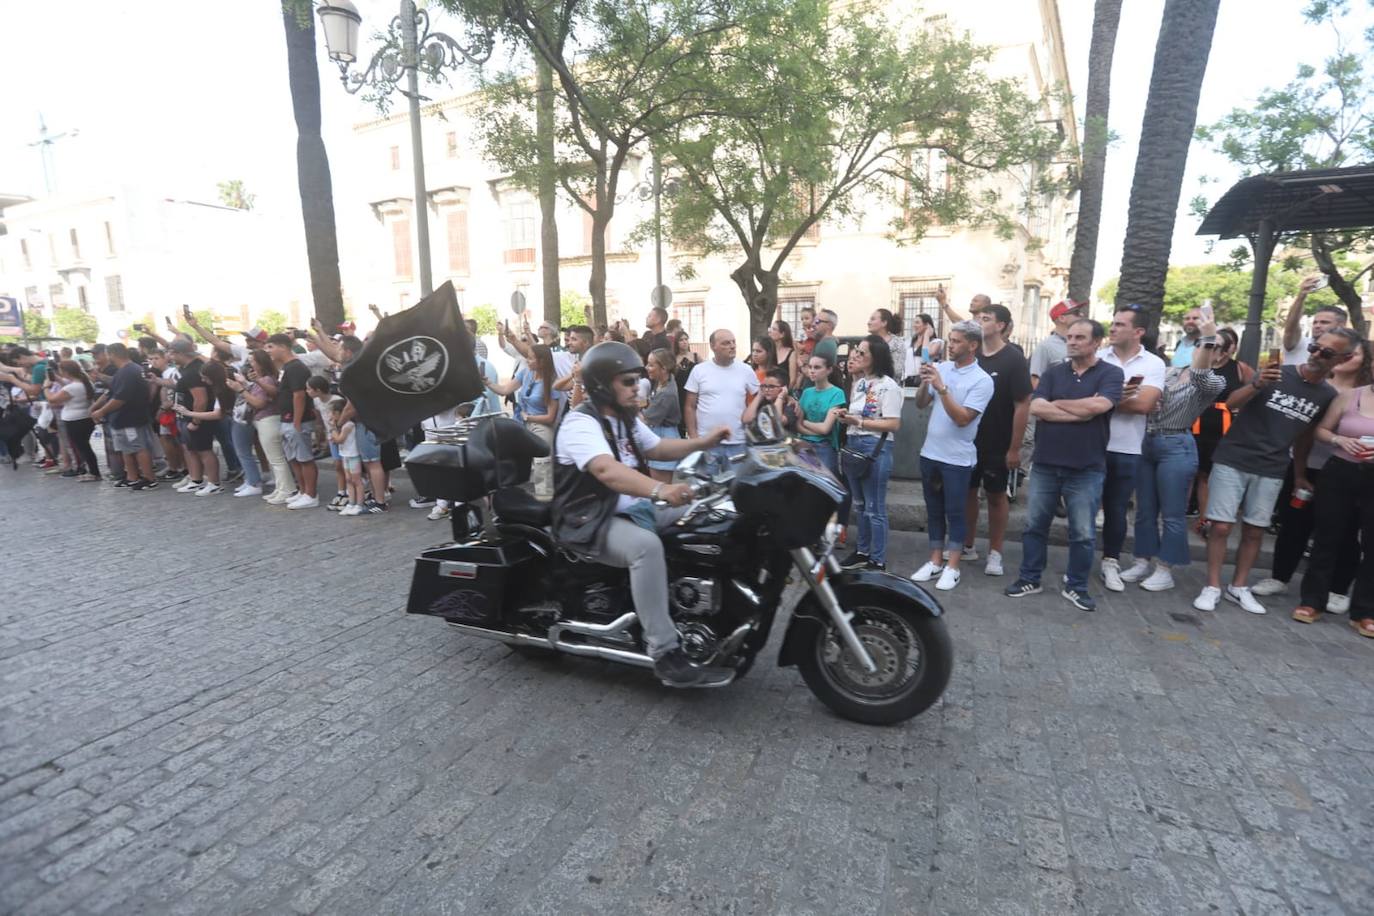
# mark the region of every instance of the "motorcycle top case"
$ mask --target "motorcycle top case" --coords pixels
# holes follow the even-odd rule
[[[407,608],[408,613],[436,616],[455,622],[478,626],[497,626],[501,624],[504,598],[516,590],[523,577],[528,577],[538,553],[527,540],[504,540],[495,542],[475,541],[438,547],[424,551],[416,561]]]
[[[532,459],[550,456],[549,446],[519,423],[504,417],[494,417],[478,424],[463,442],[455,444],[424,442],[409,453],[405,465],[417,492],[430,497],[464,503],[474,501],[495,490],[525,483],[530,479]]]

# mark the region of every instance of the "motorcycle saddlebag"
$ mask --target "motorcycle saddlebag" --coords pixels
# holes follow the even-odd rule
[[[408,613],[430,615],[476,626],[500,626],[505,599],[533,572],[533,563],[539,555],[527,540],[504,540],[493,543],[475,541],[464,544],[452,544],[425,550],[416,561],[407,608]]]
[[[456,443],[424,442],[408,453],[405,465],[417,492],[430,497],[463,503],[472,502],[495,490],[525,483],[530,479],[532,459],[550,456],[549,445],[518,423],[505,417],[493,417],[476,424],[464,440]]]

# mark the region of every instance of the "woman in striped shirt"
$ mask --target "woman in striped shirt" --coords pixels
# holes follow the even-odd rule
[[[1123,581],[1138,582],[1148,591],[1162,591],[1175,587],[1171,568],[1188,565],[1190,557],[1185,518],[1191,482],[1198,465],[1197,447],[1190,428],[1203,410],[1215,402],[1226,381],[1210,368],[1216,341],[1216,324],[1210,320],[1200,324],[1201,336],[1189,366],[1168,369],[1164,389],[1155,410],[1149,415],[1137,478],[1134,564],[1120,574]]]

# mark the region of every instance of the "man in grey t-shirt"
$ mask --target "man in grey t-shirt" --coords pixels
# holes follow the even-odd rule
[[[1237,417],[1214,453],[1206,515],[1211,525],[1208,540],[1208,582],[1193,604],[1199,610],[1213,611],[1220,596],[1255,614],[1267,613],[1246,584],[1272,514],[1289,460],[1288,451],[1300,437],[1310,436],[1337,394],[1327,381],[1334,367],[1352,357],[1360,345],[1360,336],[1351,330],[1338,328],[1324,334],[1310,345],[1308,360],[1300,366],[1270,365],[1230,396],[1227,404]],[[1239,515],[1242,522],[1242,537],[1237,553],[1233,583],[1221,590],[1221,569],[1226,556],[1228,537]]]
[[[1077,303],[1069,299],[1065,299],[1054,305],[1049,313],[1055,329],[1034,349],[1029,362],[1032,388],[1038,385],[1039,379],[1045,372],[1048,367],[1063,362],[1067,357],[1066,331],[1073,323],[1087,316],[1087,303]]]

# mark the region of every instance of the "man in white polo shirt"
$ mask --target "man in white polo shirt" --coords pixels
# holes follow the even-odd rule
[[[1120,574],[1119,560],[1127,529],[1127,509],[1135,488],[1135,479],[1146,429],[1147,415],[1154,409],[1163,392],[1166,368],[1163,360],[1143,348],[1141,343],[1147,327],[1147,316],[1140,305],[1128,305],[1115,313],[1109,332],[1109,345],[1098,353],[1100,359],[1121,369],[1125,379],[1122,396],[1111,417],[1106,470],[1102,496],[1103,526],[1103,557],[1100,573],[1106,589],[1117,592],[1124,591],[1125,585]]]
[[[731,431],[723,443],[711,451],[716,461],[728,460],[730,456],[743,453],[746,445],[742,417],[750,396],[759,391],[759,381],[753,369],[736,360],[736,339],[730,330],[717,330],[710,335],[709,342],[714,359],[699,363],[693,368],[685,385],[686,394],[683,412],[688,438],[697,438],[699,431],[724,426]]]

